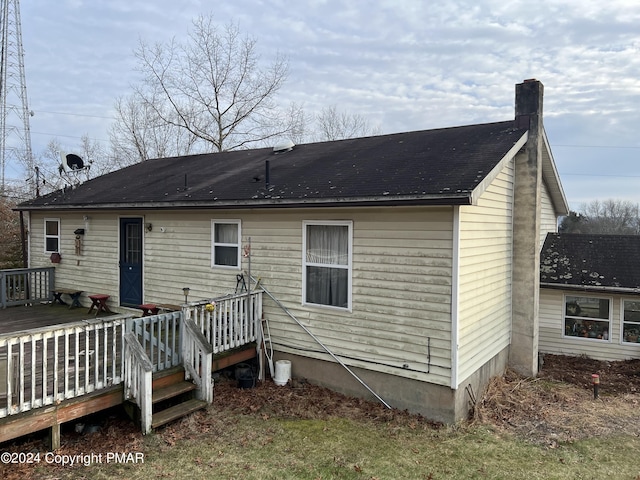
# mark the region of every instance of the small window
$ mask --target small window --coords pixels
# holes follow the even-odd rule
[[[241,248],[240,243],[241,237],[240,224],[240,220],[212,220],[212,267],[221,267],[240,268],[240,254]]]
[[[626,343],[640,343],[640,301],[623,300],[623,312],[622,341]]]
[[[351,307],[351,274],[352,228],[351,222],[304,222],[304,243],[303,262],[304,266],[303,281],[303,303],[331,306],[347,309]]]
[[[608,341],[610,337],[610,328],[611,304],[610,299],[606,298],[587,297],[579,296],[566,296],[565,301],[564,324],[565,332],[565,336],[572,337],[578,337]]]
[[[44,228],[44,235],[45,253],[52,253],[60,251],[60,219],[45,219]]]

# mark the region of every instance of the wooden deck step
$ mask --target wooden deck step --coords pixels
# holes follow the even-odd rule
[[[202,400],[192,399],[187,401],[153,414],[151,427],[156,428],[194,412],[207,406],[207,402]]]
[[[152,401],[154,404],[177,396],[194,390],[198,387],[194,383],[186,381],[180,381],[180,382],[171,384],[160,388],[153,388]]]

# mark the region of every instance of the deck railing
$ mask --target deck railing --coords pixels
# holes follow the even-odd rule
[[[196,394],[199,399],[211,403],[213,400],[213,388],[212,371],[213,349],[199,329],[192,320],[184,320],[182,326],[182,346],[183,362],[185,369],[187,379],[192,379],[198,387]]]
[[[209,402],[213,401],[213,386],[211,378],[213,354],[222,352],[256,341],[262,313],[262,290],[250,294],[232,295],[214,299],[216,309],[206,308],[211,301],[195,302],[184,306],[181,311],[140,318],[127,315],[88,320],[4,335],[0,335],[0,418],[56,403],[125,382],[125,398],[135,398],[142,411],[144,432],[151,428],[151,376],[153,371],[166,369],[183,363],[187,378],[192,378],[198,386],[198,397]],[[50,294],[49,285],[37,287]]]
[[[193,319],[204,336],[213,347],[213,353],[219,353],[256,341],[259,323],[262,315],[262,291],[258,290],[249,295],[245,294],[232,295],[216,298],[210,301],[205,301],[189,304],[186,310],[186,317]],[[213,311],[207,310],[207,304],[215,304]]]
[[[122,341],[127,315],[102,319],[92,319],[53,328],[47,327],[14,334],[0,336],[0,418],[26,411],[90,393],[96,390],[121,383],[123,374],[122,351]]]
[[[133,333],[151,362],[153,367],[153,372],[164,370],[180,364],[181,360],[180,355],[180,339],[179,339],[181,312],[177,311],[144,317],[135,318],[129,321],[127,325],[127,331]]]
[[[55,267],[46,267],[42,268],[12,269],[4,270],[0,270],[0,308],[5,308],[9,306],[52,300],[52,291],[55,287],[54,280]]]
[[[137,336],[132,332],[127,332],[124,336],[124,400],[133,399],[140,409],[141,415],[141,425],[143,433],[146,434],[151,431],[152,419],[152,379],[153,365],[139,341]]]

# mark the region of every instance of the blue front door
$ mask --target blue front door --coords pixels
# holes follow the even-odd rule
[[[124,306],[136,306],[142,304],[142,267],[143,265],[142,218],[120,218],[120,257],[119,261],[120,273],[120,303]]]

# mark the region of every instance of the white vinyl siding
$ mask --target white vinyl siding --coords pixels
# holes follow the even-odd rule
[[[377,209],[357,210],[345,209],[270,215],[244,221],[246,234],[261,239],[260,247],[253,243],[252,267],[270,291],[330,349],[349,365],[448,385],[450,373],[451,209]],[[302,220],[335,220],[347,218],[353,221],[352,311],[302,304]],[[264,303],[265,315],[269,320],[274,346],[281,351],[327,360],[331,360],[307,334],[269,300]],[[288,259],[282,265],[283,254]]]
[[[118,233],[119,217],[104,213],[91,213],[85,221],[82,213],[76,212],[70,213],[60,212],[60,248],[61,262],[55,265],[56,269],[55,278],[56,286],[67,288],[78,288],[83,290],[82,301],[87,304],[86,295],[97,293],[106,293],[111,295],[110,303],[117,302],[119,293],[118,284],[118,258],[119,246]],[[30,267],[45,267],[52,266],[50,255],[44,252],[44,217],[33,211],[30,215]],[[74,231],[79,228],[85,228],[85,234],[82,238],[82,246],[80,255],[76,255]]]
[[[539,329],[539,352],[545,353],[574,356],[583,355],[597,360],[616,361],[640,357],[640,343],[635,344],[626,342],[621,338],[622,329],[621,320],[622,299],[637,300],[637,298],[616,295],[610,296],[592,295],[585,292],[565,291],[558,289],[540,288]],[[586,296],[593,296],[611,299],[611,325],[609,341],[605,341],[579,337],[568,337],[564,335],[564,320],[565,296]]]
[[[460,207],[459,286],[458,323],[458,378],[460,383],[507,347],[510,343],[511,313],[512,231],[513,191],[514,174],[513,160],[506,163],[502,170],[479,198],[477,205]]]
[[[211,267],[212,220],[242,222],[242,248],[251,240],[251,272],[315,335],[348,365],[449,386],[451,370],[451,309],[452,207],[409,207],[405,208],[370,208],[294,209],[250,211],[131,211],[127,216],[144,216],[144,222],[153,224],[153,230],[144,236],[144,301],[181,304],[184,300],[182,287],[190,287],[189,300],[206,299],[235,292],[237,270]],[[352,311],[303,304],[302,287],[303,221],[352,223]],[[73,255],[73,230],[85,227],[81,213],[63,214],[63,246],[68,243],[70,251],[62,249],[62,263],[56,267],[56,280],[62,286],[72,286],[96,293],[108,293],[117,301],[118,289],[118,217],[114,214],[89,212],[81,258]],[[282,351],[333,361],[319,346],[272,301],[264,297],[264,314],[269,322],[274,347]],[[32,214],[32,237],[42,239],[42,216]],[[51,265],[49,257],[38,256],[34,266]],[[241,270],[248,271],[249,259],[241,256]],[[31,250],[42,252],[41,239]]]
[[[541,249],[547,234],[548,233],[557,233],[558,229],[557,227],[558,223],[558,219],[551,200],[548,189],[544,181],[542,182],[541,197],[541,218],[540,241],[540,247]]]

